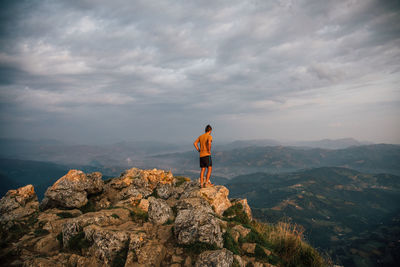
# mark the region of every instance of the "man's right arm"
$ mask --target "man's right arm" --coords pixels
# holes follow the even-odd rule
[[[198,137],[193,144],[198,152],[200,152],[200,150],[198,146],[199,141],[200,141]]]

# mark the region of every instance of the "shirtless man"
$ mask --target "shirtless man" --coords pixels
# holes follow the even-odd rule
[[[200,166],[201,170],[200,175],[200,186],[203,187],[209,186],[213,186],[213,184],[209,181],[211,176],[212,168],[211,150],[212,136],[211,137],[212,127],[208,124],[205,129],[205,134],[204,134],[200,136],[195,140],[194,145],[196,149],[200,154]],[[207,169],[206,179],[204,182],[204,174],[206,167]],[[200,143],[200,149],[198,145],[198,144]]]

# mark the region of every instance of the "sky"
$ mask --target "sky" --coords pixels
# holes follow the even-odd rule
[[[46,0],[16,1],[1,1],[0,14],[0,137],[32,139],[55,139],[81,143],[107,143],[125,140],[129,141],[154,140],[161,142],[188,142],[200,135],[207,124],[212,124],[214,140],[227,141],[242,139],[311,140],[352,137],[359,140],[400,144],[400,1],[379,0],[327,0],[247,1],[243,0],[161,1],[146,0],[138,1],[107,0],[57,1]]]

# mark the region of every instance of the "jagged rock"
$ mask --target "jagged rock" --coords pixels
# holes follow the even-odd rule
[[[90,250],[92,254],[101,260],[107,265],[110,265],[117,253],[124,249],[128,249],[129,243],[129,234],[125,231],[122,230],[116,231],[111,230],[94,225],[89,225],[83,229],[86,239],[90,242],[94,242]]]
[[[192,258],[189,256],[187,256],[183,265],[185,267],[192,267]]]
[[[10,228],[16,221],[24,219],[38,211],[39,205],[36,194],[32,185],[28,185],[14,190],[9,190],[4,197],[0,198],[0,224],[6,229]]]
[[[271,255],[273,253],[271,251],[265,248],[263,248],[264,252],[267,256]]]
[[[142,232],[137,232],[133,233],[130,233],[129,242],[129,247],[125,264],[125,267],[132,267],[137,266],[139,267],[140,265],[137,261],[137,253],[136,253],[145,243],[146,234]]]
[[[169,184],[159,184],[156,189],[157,195],[161,198],[166,200],[167,199],[172,195],[174,194],[174,192],[173,187]]]
[[[102,198],[98,201],[95,202],[95,210],[107,209],[107,208],[111,207],[112,203],[105,197],[103,198]]]
[[[247,199],[241,199],[237,198],[239,199],[232,199],[231,201],[232,205],[234,205],[238,203],[242,204],[243,210],[248,216],[251,221],[252,219],[252,214],[250,206],[248,204]]]
[[[235,225],[232,229],[232,234],[236,242],[238,242],[238,239],[240,236],[244,238],[245,237],[249,234],[251,230],[242,226],[243,225]]]
[[[256,243],[243,243],[242,246],[243,251],[245,251],[245,252],[250,254],[254,254],[255,248],[256,247]]]
[[[67,220],[62,226],[62,235],[64,248],[68,246],[70,238],[74,236],[80,232],[85,226],[89,225],[106,226],[115,225],[119,225],[130,220],[129,211],[125,209],[117,208],[119,209],[104,210],[96,212],[85,213],[78,217]]]
[[[140,170],[136,168],[132,168],[122,173],[120,177],[116,179],[114,179],[110,182],[110,186],[116,189],[121,189],[132,185],[136,188],[146,188],[152,190],[159,184],[172,184],[174,180],[173,176],[171,172],[166,172],[162,170],[152,169],[154,170]]]
[[[178,201],[175,206],[178,211],[187,209],[200,210],[205,213],[213,213],[213,211],[210,205],[204,198],[197,197],[193,197],[191,198],[185,198]]]
[[[34,250],[39,253],[42,254],[47,255],[51,255],[58,254],[58,250],[60,247],[59,241],[57,239],[55,234],[49,234],[37,241],[34,246]]]
[[[149,200],[147,199],[141,199],[138,205],[138,209],[139,208],[144,211],[147,212],[148,212],[149,206]]]
[[[166,254],[166,250],[164,246],[155,241],[151,241],[149,242],[148,242],[143,246],[137,250],[137,254],[138,262],[142,266],[154,266],[159,267]]]
[[[200,190],[199,192],[200,187],[199,183],[195,181],[189,181],[191,182],[186,182],[180,187],[183,188],[183,192],[181,194],[180,199],[196,197],[201,197]]]
[[[52,267],[65,266],[88,267],[99,267],[104,265],[94,257],[89,258],[74,254],[65,253],[61,253],[53,257],[45,258],[35,257],[24,262],[24,267]]]
[[[162,224],[168,221],[168,219],[172,217],[173,215],[171,208],[170,208],[165,200],[161,199],[157,199],[153,197],[150,197],[149,200],[148,216],[150,221],[156,224]]]
[[[229,190],[224,186],[212,186],[214,187],[201,188],[200,191],[200,195],[208,201],[214,209],[217,214],[221,216],[226,209],[227,209],[232,205],[228,198],[229,192]]]
[[[37,224],[42,226],[42,229],[47,230],[52,233],[53,233],[57,234],[61,232],[63,223],[64,223],[72,217],[77,217],[81,215],[82,213],[81,211],[76,209],[67,211],[54,208],[55,209],[49,209],[39,213],[38,220]]]
[[[222,232],[220,220],[214,216],[208,202],[202,203],[205,205],[200,205],[202,198],[191,198],[182,200],[177,204],[178,212],[174,225],[174,232],[179,244],[191,244],[195,242],[204,242],[212,245],[214,244],[222,248],[223,244]]]
[[[210,251],[206,251],[200,254],[196,262],[195,267],[207,267],[211,266],[218,267],[228,267],[232,265],[233,261],[233,253],[230,251],[224,248],[225,249]]]
[[[101,178],[102,177],[101,173],[97,172],[87,175],[81,171],[77,170],[70,170],[66,175],[62,177],[58,180],[50,187],[49,187],[45,193],[45,197],[40,205],[44,209],[53,207],[74,208],[79,208],[85,205],[88,201],[87,196],[89,194],[93,194],[101,192],[104,184]]]
[[[157,239],[162,243],[164,243],[168,241],[172,235],[172,225],[162,225],[157,227]]]
[[[233,255],[234,259],[235,260],[236,260],[240,267],[244,267],[246,266],[246,262],[238,255]]]

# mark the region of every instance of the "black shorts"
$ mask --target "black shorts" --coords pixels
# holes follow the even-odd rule
[[[212,165],[212,160],[211,156],[203,156],[205,157],[200,157],[200,168],[204,168],[211,167]]]

